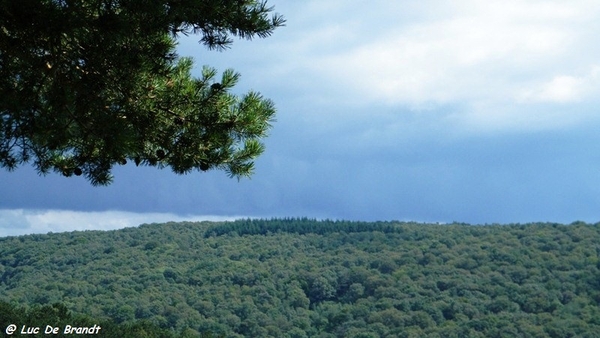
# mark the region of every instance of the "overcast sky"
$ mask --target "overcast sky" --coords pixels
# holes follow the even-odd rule
[[[241,93],[253,88],[274,101],[278,109],[277,120],[266,143],[266,152],[257,160],[255,176],[238,181],[219,171],[178,176],[167,170],[129,166],[115,168],[115,181],[110,187],[93,187],[82,177],[65,178],[53,173],[41,178],[27,165],[11,173],[0,171],[0,236],[40,232],[116,228],[150,222],[251,217],[302,217],[359,220],[411,220],[425,222],[501,223],[541,221],[568,223],[577,220],[600,222],[600,66],[600,2],[583,0],[559,1],[502,0],[396,1],[321,0],[317,1],[269,0],[288,22],[267,39],[237,42],[226,52],[208,51],[197,43],[198,36],[180,41],[179,54],[195,57],[197,73],[204,63],[220,69],[233,68],[243,76],[235,91]]]

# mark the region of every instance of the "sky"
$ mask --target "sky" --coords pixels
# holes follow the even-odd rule
[[[278,111],[263,154],[256,162],[256,173],[249,179],[230,179],[224,172],[192,173],[181,177],[167,170],[131,165],[115,167],[113,185],[93,188],[83,177],[66,178],[53,173],[41,178],[29,164],[12,172],[0,171],[0,236],[95,229],[106,230],[157,222],[189,220],[230,220],[249,217],[301,217],[373,221],[462,222],[474,224],[544,222],[600,222],[600,45],[597,35],[600,27],[600,1],[467,0],[442,1],[272,0],[268,1],[288,22],[267,39],[238,40],[225,52],[209,51],[197,43],[199,36],[179,40],[178,54],[195,58],[197,75],[204,64],[223,70],[231,67],[243,76],[233,92],[241,94],[253,89],[275,102]]]

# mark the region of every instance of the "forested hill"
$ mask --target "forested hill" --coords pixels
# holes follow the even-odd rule
[[[192,337],[210,333],[227,337],[562,337],[600,337],[600,224],[573,223],[569,225],[545,224],[472,226],[463,224],[440,225],[390,222],[339,222],[302,219],[277,220],[244,220],[220,223],[180,223],[150,224],[114,231],[90,231],[0,238],[0,301],[11,303],[0,307],[0,312],[13,306],[27,306],[61,303],[73,314],[130,327],[142,320],[164,330]]]

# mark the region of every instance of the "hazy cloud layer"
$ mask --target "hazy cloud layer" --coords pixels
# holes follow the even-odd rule
[[[203,216],[186,216],[164,213],[138,213],[118,211],[87,212],[64,210],[48,210],[0,209],[0,237],[9,236],[16,236],[26,234],[42,234],[50,232],[60,232],[94,230],[111,230],[132,227],[147,223],[157,223],[173,221],[221,221],[237,219],[243,217]]]

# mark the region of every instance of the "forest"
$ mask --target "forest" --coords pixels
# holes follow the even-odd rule
[[[102,325],[105,329],[97,337],[361,337],[600,337],[600,224],[577,222],[569,224],[541,223],[497,225],[429,224],[406,222],[358,222],[289,218],[268,220],[250,219],[228,222],[192,222],[151,224],[111,231],[87,231],[41,234],[0,238],[0,336],[8,324],[29,325]]]

